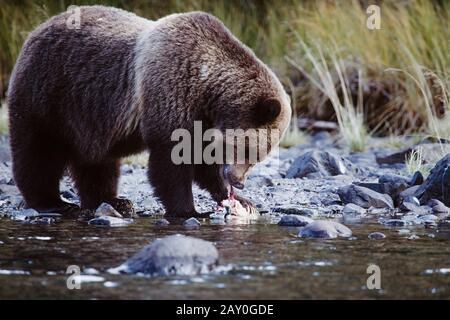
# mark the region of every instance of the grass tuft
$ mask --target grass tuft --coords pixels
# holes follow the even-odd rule
[[[418,171],[422,173],[423,174],[428,174],[428,169],[424,166],[423,153],[423,149],[419,147],[415,149],[406,157],[405,162],[406,168],[405,168],[407,173],[411,175]]]

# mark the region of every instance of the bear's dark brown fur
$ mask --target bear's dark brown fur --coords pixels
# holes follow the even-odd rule
[[[11,78],[8,99],[14,179],[29,206],[41,211],[62,210],[68,206],[59,196],[59,182],[65,169],[69,168],[78,190],[83,208],[95,209],[101,202],[113,202],[117,195],[120,159],[125,156],[150,149],[149,180],[169,214],[183,216],[195,214],[192,192],[192,182],[209,191],[217,202],[228,196],[228,181],[223,177],[221,165],[175,165],[170,158],[173,143],[170,138],[172,131],[181,128],[192,130],[194,120],[202,121],[204,128],[276,128],[284,132],[290,119],[290,110],[287,96],[273,73],[227,30],[219,20],[209,14],[198,12],[171,15],[153,22],[122,10],[100,6],[80,7],[80,29],[69,28],[67,21],[73,13],[67,12],[52,18],[32,32],[24,45]],[[272,101],[266,110],[267,101]]]

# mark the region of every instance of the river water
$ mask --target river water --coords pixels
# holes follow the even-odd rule
[[[137,218],[135,223],[127,227],[107,228],[88,226],[85,221],[63,220],[53,225],[27,225],[4,218],[0,220],[0,299],[20,298],[81,299],[331,299],[450,298],[450,229],[444,226],[437,229],[427,229],[423,227],[405,229],[385,227],[376,222],[349,225],[353,232],[353,238],[328,240],[297,238],[298,229],[281,227],[266,220],[245,224],[234,223],[220,224],[204,221],[200,229],[190,230],[174,224],[165,227],[152,225],[150,218]],[[180,233],[212,241],[218,248],[221,260],[219,271],[208,275],[189,277],[149,278],[140,276],[111,274],[108,270],[119,265],[155,238]],[[78,265],[86,281],[81,283],[81,289],[68,290],[66,269],[71,265]],[[379,266],[381,290],[369,290],[366,283],[368,278],[367,267],[372,264]],[[381,240],[368,239],[369,232],[382,231],[387,237]]]

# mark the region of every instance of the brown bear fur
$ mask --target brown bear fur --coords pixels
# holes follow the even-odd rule
[[[279,129],[284,133],[290,118],[290,109],[287,96],[274,74],[245,46],[232,35],[219,20],[209,14],[198,12],[171,15],[153,22],[122,10],[100,6],[80,7],[80,29],[68,28],[67,21],[71,13],[63,13],[50,19],[31,33],[24,45],[12,75],[8,93],[8,99],[14,179],[28,206],[41,211],[63,210],[67,205],[59,196],[59,183],[65,168],[69,168],[76,185],[83,208],[95,209],[101,202],[112,202],[116,198],[120,161],[122,157],[150,149],[149,180],[169,214],[184,216],[195,214],[192,192],[193,181],[210,192],[214,199],[219,202],[228,196],[227,184],[221,174],[221,165],[174,165],[170,158],[173,142],[169,139],[173,130],[180,128],[192,130],[194,120],[202,121],[204,128],[244,128],[267,127]],[[268,99],[276,99],[280,108],[270,117],[260,106]]]

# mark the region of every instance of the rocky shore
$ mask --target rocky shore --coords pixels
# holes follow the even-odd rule
[[[425,141],[411,147],[396,149],[386,146],[386,139],[373,139],[370,151],[353,153],[339,146],[335,138],[325,132],[320,132],[311,137],[310,143],[279,150],[268,159],[254,168],[242,193],[254,202],[259,212],[258,219],[264,219],[265,223],[298,228],[298,237],[323,238],[352,237],[352,224],[375,220],[383,226],[403,227],[412,225],[438,229],[450,222],[450,153],[443,157],[438,157],[448,146]],[[108,204],[102,204],[93,215],[85,218],[86,228],[105,227],[127,227],[136,219],[155,218],[152,223],[162,227],[171,223],[163,218],[163,207],[153,195],[151,187],[147,181],[146,168],[138,164],[122,164],[121,172],[120,194],[133,202],[135,209],[127,216],[118,212]],[[0,149],[0,216],[4,219],[12,219],[24,224],[56,224],[64,217],[58,213],[41,214],[31,209],[25,210],[21,208],[22,198],[14,184],[11,173],[11,164],[7,139],[3,139]],[[134,272],[170,274],[181,268],[171,269],[166,263],[179,265],[178,256],[188,259],[179,253],[179,238],[170,238],[165,246],[158,242],[137,254],[138,264],[131,258],[129,272]],[[424,168],[431,170],[424,174],[420,172],[407,173],[404,158],[417,147],[425,149]],[[209,220],[210,215],[215,212],[216,206],[207,193],[194,187],[195,201],[198,211],[205,213],[205,220]],[[197,265],[182,269],[184,273],[196,273],[207,270],[218,262],[218,255],[213,246],[199,241],[200,247],[198,254],[204,251],[205,246],[212,252],[211,257],[206,257],[207,269]],[[78,202],[78,198],[69,177],[65,176],[61,184],[61,195],[69,201]],[[191,219],[181,222],[185,228],[201,228],[203,221]],[[368,239],[381,240],[387,238],[381,231],[368,234]],[[189,253],[193,255],[192,261],[203,261],[195,258],[197,253],[194,246],[189,248]],[[167,252],[174,252],[175,260],[167,258]],[[198,241],[188,238],[195,245]],[[177,250],[173,251],[172,245],[177,246]]]

